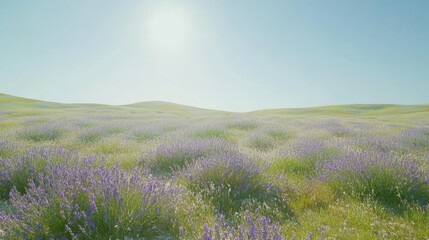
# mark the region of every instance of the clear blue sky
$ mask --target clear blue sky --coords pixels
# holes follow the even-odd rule
[[[89,1],[85,0],[35,1],[0,1],[0,92],[26,97],[59,102],[92,102],[112,104],[123,104],[144,101],[161,100],[207,108],[242,111],[270,108],[362,103],[429,104],[429,0],[343,0],[249,1],[245,0],[187,1]]]

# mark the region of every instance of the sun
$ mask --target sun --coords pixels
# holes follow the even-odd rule
[[[149,15],[146,20],[146,34],[147,38],[151,44],[156,46],[164,50],[172,51],[184,48],[189,44],[191,32],[191,19],[190,15],[188,11],[182,7],[178,6],[161,6],[154,9]]]

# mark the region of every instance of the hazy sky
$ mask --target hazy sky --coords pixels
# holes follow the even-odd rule
[[[247,0],[179,1],[103,1],[74,0],[48,1],[0,1],[0,92],[31,98],[60,102],[92,102],[114,104],[123,104],[143,101],[160,100],[207,108],[242,111],[270,108],[359,103],[382,103],[415,104],[429,103],[429,0],[403,0],[341,0],[251,1]]]

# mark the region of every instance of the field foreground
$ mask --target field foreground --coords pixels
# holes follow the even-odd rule
[[[299,109],[279,109],[242,113],[236,113],[208,110],[161,102],[150,102],[119,106],[51,103],[0,94],[0,239],[429,239],[429,106],[367,105],[334,106]]]

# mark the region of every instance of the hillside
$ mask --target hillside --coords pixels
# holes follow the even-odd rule
[[[206,109],[183,105],[169,102],[159,101],[152,101],[142,102],[124,105],[116,105],[94,104],[86,103],[72,104],[49,102],[19,97],[0,93],[0,102],[2,110],[13,110],[29,108],[42,109],[62,109],[66,108],[71,109],[93,108],[104,109],[123,109],[121,110],[131,109],[140,111],[155,112],[205,113],[229,113],[225,111]],[[261,115],[281,115],[285,114],[294,115],[306,115],[310,114],[321,115],[345,115],[368,116],[398,115],[405,114],[429,114],[429,105],[405,105],[383,104],[356,104],[352,105],[340,105],[300,108],[290,108],[266,109],[249,112],[242,114]]]

